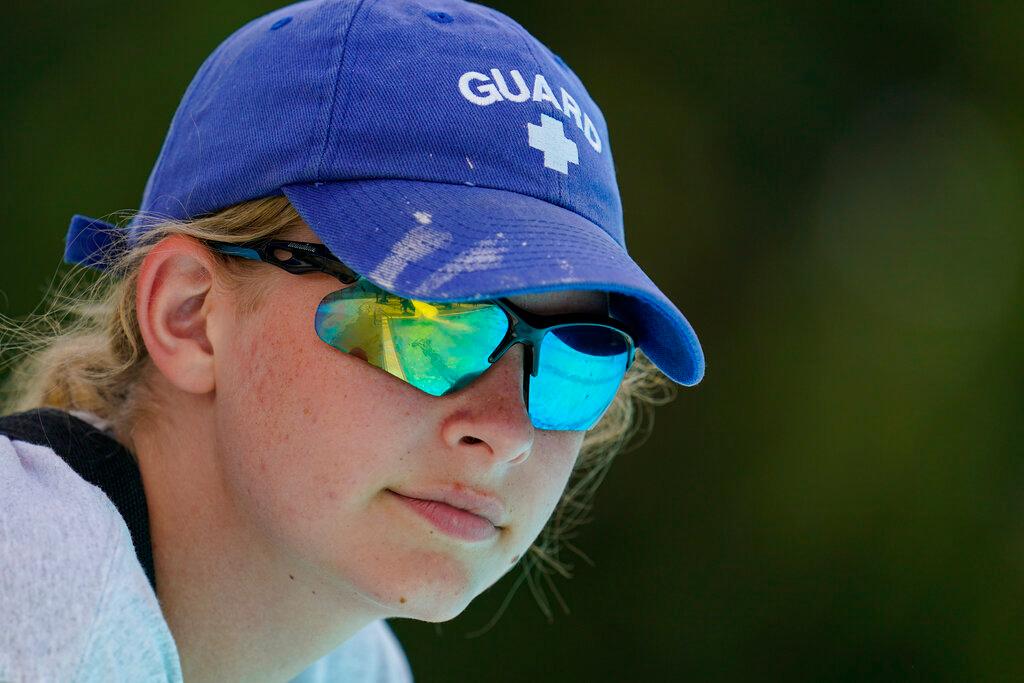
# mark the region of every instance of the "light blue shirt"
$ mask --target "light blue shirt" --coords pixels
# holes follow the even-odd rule
[[[176,645],[145,572],[137,559],[127,525],[111,501],[100,489],[82,479],[50,448],[0,436],[0,682],[9,683],[54,681],[79,683],[158,682],[183,683]],[[378,619],[293,679],[293,683],[411,683],[412,673],[402,647],[385,621]]]

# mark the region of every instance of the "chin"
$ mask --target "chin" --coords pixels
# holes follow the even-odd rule
[[[409,618],[434,623],[449,621],[462,613],[475,597],[485,590],[486,584],[480,581],[479,570],[468,563],[466,558],[454,557],[450,551],[419,548],[411,549],[400,543],[377,542],[363,547],[348,546],[339,563],[325,567],[340,584],[345,584],[363,599],[371,609],[387,617]]]
[[[413,619],[430,623],[441,623],[449,621],[461,615],[471,602],[472,598],[456,602],[443,603],[432,597],[421,600],[407,599],[404,604],[395,605],[396,617]]]

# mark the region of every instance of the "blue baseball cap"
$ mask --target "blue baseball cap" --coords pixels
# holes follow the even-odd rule
[[[183,96],[145,189],[140,210],[126,227],[129,246],[144,232],[149,215],[190,220],[247,200],[283,194],[334,255],[377,286],[402,296],[433,301],[475,300],[567,289],[608,291],[610,313],[635,329],[638,345],[668,377],[688,387],[700,382],[704,372],[703,351],[689,322],[626,252],[621,204],[606,125],[601,111],[567,64],[510,18],[491,8],[460,0],[307,0],[270,12],[237,29],[205,60]],[[75,214],[66,237],[65,261],[104,270],[112,224]]]

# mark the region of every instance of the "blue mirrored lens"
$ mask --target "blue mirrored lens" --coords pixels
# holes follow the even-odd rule
[[[530,378],[529,413],[534,426],[540,429],[559,430],[586,430],[596,424],[614,398],[626,371],[630,350],[630,341],[621,333],[608,327],[581,324],[554,328],[545,335],[539,350],[538,375]]]

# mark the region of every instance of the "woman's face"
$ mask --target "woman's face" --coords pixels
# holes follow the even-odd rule
[[[341,287],[336,279],[321,273],[296,276],[269,265],[261,268],[267,284],[257,313],[241,317],[221,341],[227,353],[218,352],[216,366],[216,429],[227,495],[239,513],[286,561],[361,597],[386,616],[401,616],[435,622],[451,619],[515,565],[537,537],[560,499],[582,444],[583,432],[537,430],[532,426],[522,399],[522,346],[517,344],[474,383],[449,396],[433,397],[358,358],[326,345],[313,327],[315,309],[325,295]],[[499,530],[483,540],[461,540],[438,529],[392,492],[412,493],[460,486],[494,495],[505,507]],[[604,310],[604,295],[592,292],[564,292],[513,298],[514,302],[541,313]],[[291,238],[320,242],[309,229]]]

